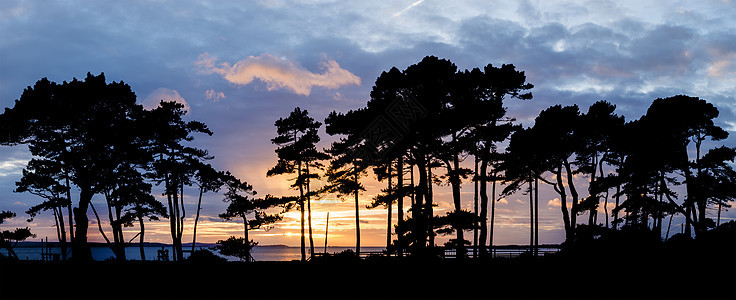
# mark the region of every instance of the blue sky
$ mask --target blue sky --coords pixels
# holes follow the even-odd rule
[[[238,1],[0,1],[0,106],[11,106],[25,88],[43,77],[59,82],[104,72],[109,81],[124,81],[132,86],[140,102],[149,107],[162,98],[187,103],[190,118],[205,122],[216,133],[211,137],[198,137],[196,143],[216,156],[213,166],[231,171],[253,185],[260,194],[292,194],[284,178],[265,178],[265,171],[277,161],[270,140],[275,134],[274,121],[299,106],[321,121],[331,110],[344,111],[364,106],[377,75],[393,66],[404,69],[429,54],[452,60],[460,69],[513,62],[535,86],[533,101],[508,101],[509,114],[528,126],[542,109],[555,104],[578,104],[583,109],[602,98],[619,106],[617,111],[629,120],[641,117],[653,99],[680,94],[702,97],[715,104],[721,113],[717,123],[732,134],[723,144],[735,146],[736,121],[736,3],[731,0],[677,1]],[[1,147],[0,152],[0,209],[21,212],[40,200],[30,195],[11,192],[29,155],[23,147]],[[505,200],[497,243],[525,243],[527,218],[522,194]],[[352,244],[351,203],[333,199],[316,204],[315,220],[331,210],[330,238],[340,245]],[[211,235],[197,238],[209,242],[239,233],[242,225],[216,220],[225,207],[219,195],[208,195],[203,213]],[[550,202],[541,212],[542,242],[561,242],[561,218],[551,189],[542,194]],[[254,236],[264,244],[299,244],[294,229],[298,225],[289,215],[286,222]],[[385,211],[364,211],[366,223],[363,232],[364,245],[382,245],[385,240]],[[39,218],[30,226],[40,235],[56,236],[49,218]],[[152,240],[167,242],[166,222],[150,224],[162,233],[147,235]],[[384,185],[373,181],[362,198],[366,201]],[[442,198],[443,188],[438,188],[440,209],[450,209],[450,198]],[[472,185],[463,188],[465,203],[472,204]],[[28,226],[21,215],[9,226]],[[90,239],[101,239],[91,226]],[[723,217],[734,218],[730,211]]]

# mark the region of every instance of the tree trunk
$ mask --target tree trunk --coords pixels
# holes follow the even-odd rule
[[[596,180],[596,168],[598,155],[596,151],[593,156],[592,161],[593,165],[593,169],[590,174],[591,178],[589,184],[589,192],[590,196],[597,200],[597,203],[589,209],[588,226],[592,226],[596,224],[597,216],[597,208],[600,201],[598,197],[597,193],[592,193],[590,188]]]
[[[360,255],[360,247],[361,243],[360,238],[360,229],[359,206],[359,189],[357,188],[358,184],[358,172],[357,167],[354,163],[353,167],[355,168],[354,173],[354,181],[356,188],[354,192],[355,200],[355,206],[356,228],[356,244],[355,249],[356,255]]]
[[[450,176],[450,180],[452,192],[455,211],[456,213],[460,213],[462,209],[461,204],[460,182],[459,173],[459,159],[457,154],[453,154],[453,166],[454,167],[450,168],[448,163],[448,172]],[[457,258],[461,261],[463,260],[466,254],[466,251],[464,243],[464,227],[458,224],[453,224],[457,232]]]
[[[570,224],[571,236],[574,237],[576,225],[577,208],[579,204],[579,196],[576,190],[574,183],[574,179],[570,164],[567,160],[563,160],[563,164],[565,168],[567,175],[568,187],[569,187],[572,199],[572,208],[573,213],[570,214]]]
[[[534,235],[535,236],[534,241],[534,257],[538,257],[539,243],[539,201],[538,186],[539,176],[535,176],[534,183],[534,220],[534,226],[535,230]]]
[[[616,210],[615,208],[614,210],[613,219],[613,229],[618,229],[619,219],[619,211],[618,209],[620,205],[620,194],[621,184],[619,183],[616,188],[615,203]]]
[[[249,238],[249,233],[248,222],[245,214],[240,215],[242,216],[244,224],[244,240],[245,246],[247,249],[246,258],[246,262],[253,262],[254,260],[251,254],[251,249],[252,251],[251,244]]]
[[[174,226],[171,230],[172,239],[173,255],[174,261],[179,261],[183,260],[183,255],[180,255],[181,243],[179,236],[179,229],[181,225],[181,213],[179,207],[179,202],[178,185],[177,183],[173,189],[174,197],[172,198],[173,208],[174,214],[171,216]]]
[[[61,232],[59,222],[59,214],[56,212],[60,209],[55,208],[57,207],[52,207],[52,212],[55,223],[55,225],[57,236],[58,241],[61,242]]]
[[[488,206],[487,183],[487,168],[488,162],[484,159],[482,159],[480,165],[478,176],[478,185],[480,201],[480,234],[479,239],[480,253],[481,257],[487,256],[486,243],[488,236],[488,226],[487,222]],[[491,241],[488,245],[492,247],[492,237],[493,231],[491,226],[491,233],[490,231]]]
[[[119,242],[118,247],[120,248],[119,252],[121,253],[121,258],[122,260],[126,260],[125,240],[124,238],[123,225],[120,221],[123,207],[120,205],[118,201],[116,201],[115,210],[116,224],[118,228],[118,238]]]
[[[72,200],[70,190],[71,190],[68,171],[65,167],[65,180],[66,194],[69,201],[67,205],[67,210],[68,216],[70,241],[73,249],[74,239],[74,230],[73,215]],[[63,256],[66,257],[68,253],[64,253]]]
[[[66,229],[65,227],[63,211],[61,207],[59,207],[58,210],[58,222],[57,229],[59,232],[59,240],[62,260],[65,261],[67,260],[67,248]],[[56,211],[56,207],[54,210]]]
[[[397,172],[397,188],[401,193],[397,199],[397,231],[396,229],[397,237],[397,242],[398,246],[397,248],[399,257],[403,257],[403,239],[404,239],[402,226],[404,217],[403,214],[404,213],[403,204],[403,155],[400,155],[398,159]]]
[[[305,216],[304,195],[303,184],[299,183],[299,191],[300,195],[299,199],[300,215],[300,229],[301,234],[300,241],[301,261],[306,261],[306,253],[305,230]],[[297,180],[301,179],[301,161],[298,161],[297,166]]]
[[[473,196],[474,202],[474,214],[477,218],[479,215],[479,189],[478,174],[478,170],[479,158],[475,156],[474,161],[474,198]],[[473,258],[478,258],[478,248],[479,236],[478,225],[477,220],[473,229],[474,236],[473,245]]]
[[[428,245],[431,249],[435,247],[434,219],[433,208],[433,177],[431,163],[431,157],[427,161],[427,193],[425,196],[425,214],[427,222]]]
[[[555,190],[556,190],[560,197],[560,201],[561,209],[565,231],[566,236],[565,241],[568,242],[573,242],[574,238],[574,233],[573,228],[571,225],[570,213],[567,207],[566,193],[564,184],[562,178],[562,170],[561,172],[562,165],[558,165],[555,175],[556,175],[557,186]]]
[[[193,229],[193,238],[191,250],[193,254],[194,250],[195,252],[196,242],[197,228],[199,216],[200,216],[201,205],[202,195],[203,197],[204,188],[200,187],[199,195],[196,213]]]
[[[490,226],[489,243],[489,247],[491,251],[491,255],[493,253],[494,237],[495,214],[496,190],[496,180],[497,172],[495,168],[494,168],[493,172],[492,185],[492,189],[491,208],[491,217]]]
[[[386,244],[387,252],[391,247],[391,241],[392,209],[392,200],[390,200],[387,205],[387,227]],[[388,167],[388,189],[389,193],[393,193],[392,178],[392,165],[393,161],[390,161]]]
[[[698,220],[700,220],[700,223],[698,227],[696,227],[696,234],[698,234],[707,231],[706,215],[707,201],[702,192],[702,186],[698,183],[696,186],[697,193],[696,202],[698,205]],[[700,149],[703,138],[699,138],[695,141],[696,149],[696,156],[697,176],[698,182],[704,175],[700,163]]]
[[[314,246],[312,226],[311,202],[310,189],[310,183],[309,162],[305,162],[306,166],[306,189],[307,208],[308,214],[308,230],[310,249],[310,256],[314,255]]]
[[[424,198],[427,191],[427,168],[425,158],[423,154],[418,154],[416,158],[416,161],[419,180],[418,186],[414,200],[414,204],[412,208],[412,217],[415,222],[414,234],[415,236],[414,247],[415,249],[414,254],[418,256],[422,256],[426,254],[426,246],[428,234],[427,233],[427,228],[428,224],[424,204]]]
[[[179,221],[177,231],[177,244],[176,251],[178,256],[177,260],[183,261],[183,247],[182,240],[184,225],[184,219],[186,215],[184,203],[184,193],[183,189],[185,184],[181,181],[179,185],[180,191],[180,198],[179,196],[181,211],[180,216],[178,220]]]
[[[73,244],[73,262],[88,262],[92,260],[91,251],[87,242],[87,233],[89,222],[87,215],[87,211],[93,194],[91,186],[80,185],[79,207],[74,209],[74,219],[76,226],[74,236],[75,240]]]
[[[529,192],[530,208],[530,238],[529,243],[530,253],[533,253],[534,241],[534,204],[533,185],[533,181],[530,177],[528,180],[529,189],[528,194]]]
[[[105,191],[105,197],[107,202],[108,216],[109,222],[112,229],[113,243],[112,248],[117,260],[120,261],[125,261],[124,248],[121,247],[122,241],[120,240],[120,236],[119,232],[121,229],[120,225],[113,215],[113,208],[116,199],[111,199],[110,193]],[[99,230],[102,231],[101,225]],[[98,221],[98,225],[100,225],[99,220]]]
[[[605,226],[605,227],[609,229],[609,219],[608,210],[607,206],[609,198],[609,190],[610,189],[606,188],[604,203]],[[601,158],[599,162],[599,178],[602,179],[604,178],[603,161],[604,163],[605,153]]]
[[[329,221],[329,211],[327,212],[326,221],[325,231],[324,246],[324,253],[327,254],[328,239]]]
[[[145,229],[142,214],[139,213],[138,216],[140,227],[139,248],[140,252],[141,260],[144,261],[146,260],[144,248],[144,241]]]
[[[108,245],[109,246],[110,245],[110,241],[104,232],[103,228],[102,228],[100,219],[98,214],[93,204],[90,203],[90,207],[91,207],[96,219],[96,223],[99,231],[100,233],[103,237]],[[111,250],[115,253],[115,251],[114,246]]]

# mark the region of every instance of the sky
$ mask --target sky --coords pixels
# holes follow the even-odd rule
[[[736,0],[670,1],[328,1],[34,1],[0,0],[0,107],[10,107],[26,87],[45,77],[57,83],[104,72],[108,81],[124,81],[131,86],[141,104],[150,109],[162,99],[185,103],[189,119],[205,122],[215,135],[197,137],[192,145],[207,149],[215,158],[210,164],[221,170],[228,170],[254,186],[259,195],[295,195],[285,176],[265,177],[266,172],[277,160],[271,140],[276,135],[274,121],[299,106],[320,122],[333,110],[341,112],[365,106],[376,77],[394,66],[402,70],[429,55],[451,60],[460,70],[512,63],[534,84],[532,101],[506,100],[507,114],[528,127],[540,111],[555,104],[579,105],[583,111],[600,99],[617,104],[617,113],[631,120],[641,117],[654,99],[683,94],[707,99],[721,110],[716,123],[732,134],[720,144],[736,146]],[[19,217],[3,225],[3,229],[28,226],[40,237],[55,239],[56,233],[49,212],[28,224],[24,211],[42,200],[36,196],[12,192],[30,155],[26,147],[0,147],[0,210],[14,210]],[[354,246],[354,203],[331,195],[313,203],[314,244],[323,245],[326,213],[330,212],[329,245]],[[528,242],[528,198],[520,193],[498,201],[495,244],[523,244]],[[197,240],[205,243],[242,235],[242,223],[221,220],[216,216],[226,210],[220,194],[205,194]],[[362,246],[383,246],[386,240],[386,209],[363,209],[386,183],[377,182],[371,174],[360,202]],[[559,199],[549,186],[540,189],[540,243],[558,243],[564,240]],[[251,238],[263,244],[299,245],[298,211],[286,213],[284,221],[251,233]],[[146,241],[170,243],[167,221],[147,222]],[[187,215],[183,240],[190,241],[196,203],[196,188],[189,188],[185,200]],[[453,208],[448,186],[435,187],[438,215]],[[464,207],[472,210],[473,185],[465,182],[462,191]],[[93,222],[88,234],[91,241],[103,241]],[[98,195],[92,201],[98,210],[104,209],[104,200]],[[331,138],[322,131],[321,147],[327,147]],[[736,218],[733,209],[722,214],[723,220]],[[133,237],[138,228],[126,228],[126,237]],[[674,219],[672,232],[679,232],[679,222]],[[109,236],[110,228],[103,219],[102,224]]]

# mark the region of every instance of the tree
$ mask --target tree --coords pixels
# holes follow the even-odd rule
[[[236,178],[228,172],[224,174],[223,179],[228,189],[223,200],[229,203],[225,213],[219,215],[222,219],[230,220],[234,218],[239,217],[243,219],[244,235],[243,239],[232,237],[226,241],[218,241],[218,248],[223,255],[234,255],[245,261],[250,262],[254,261],[249,251],[258,243],[249,239],[249,230],[257,229],[262,226],[274,223],[283,219],[279,213],[273,214],[267,214],[264,210],[277,206],[284,206],[283,198],[278,198],[267,196],[263,199],[257,198],[252,198],[256,193],[251,185]]]
[[[538,181],[542,174],[547,168],[547,158],[537,150],[542,144],[533,127],[516,131],[511,137],[506,152],[505,159],[502,164],[501,168],[505,174],[504,181],[507,185],[502,192],[502,195],[508,195],[528,185],[525,193],[529,195],[530,209],[530,251],[536,251],[538,247]]]
[[[578,131],[581,120],[581,115],[577,105],[567,106],[555,105],[542,111],[535,120],[534,126],[531,130],[536,145],[544,145],[544,147],[534,147],[529,149],[536,160],[531,160],[536,177],[546,183],[552,185],[554,189],[560,196],[560,204],[566,235],[566,241],[573,241],[575,234],[577,214],[582,211],[579,207],[579,196],[573,178],[580,171],[573,168],[573,156],[581,144]],[[556,181],[552,182],[542,178],[542,174],[547,171],[553,172]],[[567,209],[567,191],[569,191],[572,199],[572,207]],[[567,189],[563,181],[563,177],[566,177]]]
[[[253,241],[248,241],[244,238],[236,238],[235,236],[231,236],[226,240],[218,240],[216,243],[215,250],[217,250],[220,254],[228,256],[233,256],[238,258],[242,261],[250,262],[254,261],[251,252],[252,248],[258,244]]]
[[[385,207],[387,210],[387,238],[386,247],[387,251],[393,251],[391,235],[392,235],[392,207],[398,197],[396,195],[398,189],[394,187],[393,182],[394,173],[393,166],[393,161],[391,161],[386,164],[374,167],[373,171],[376,176],[378,181],[382,181],[387,178],[388,184],[387,188],[382,190],[382,194],[378,194],[373,198],[373,202],[365,207],[371,209],[381,206]]]
[[[67,191],[68,209],[71,209],[70,182],[74,183],[79,189],[78,206],[72,210],[75,226],[70,223],[70,228],[74,228],[72,242],[74,261],[86,261],[92,258],[87,242],[88,217],[87,212],[93,195],[99,191],[99,174],[107,152],[113,146],[108,143],[110,136],[115,136],[117,129],[111,121],[128,118],[141,106],[135,103],[135,95],[127,84],[123,82],[106,83],[104,74],[94,76],[88,73],[84,81],[74,80],[60,84],[41,79],[32,87],[27,88],[13,107],[5,110],[0,119],[3,134],[1,143],[7,145],[28,144],[30,152],[35,156],[60,163]]]
[[[481,254],[485,254],[485,246],[488,235],[488,207],[487,183],[489,179],[493,182],[492,201],[492,219],[495,206],[495,184],[499,159],[496,144],[507,139],[515,129],[512,123],[513,119],[506,117],[506,110],[503,106],[503,100],[507,98],[516,98],[522,100],[532,100],[532,93],[527,91],[533,88],[532,84],[526,82],[525,72],[516,70],[515,66],[511,64],[505,64],[499,67],[488,64],[483,69],[483,73],[475,69],[469,72],[459,73],[463,79],[459,85],[459,97],[465,100],[459,103],[467,103],[461,111],[461,117],[474,116],[470,125],[469,138],[471,142],[468,150],[479,159],[479,173],[474,180],[479,184],[480,210],[480,244]],[[489,166],[493,167],[491,171],[487,171]],[[490,236],[492,242],[492,232]]]
[[[148,140],[148,150],[152,158],[147,167],[148,177],[153,179],[156,184],[164,183],[164,193],[167,197],[167,202],[171,236],[175,251],[174,256],[177,261],[183,260],[182,238],[184,226],[185,211],[184,202],[184,186],[192,184],[192,177],[196,172],[197,162],[212,159],[206,150],[185,146],[184,142],[191,142],[194,138],[192,133],[203,133],[211,136],[213,134],[204,123],[196,121],[186,121],[182,118],[186,113],[182,104],[174,102],[161,101],[159,106],[148,112],[145,117],[144,128],[149,128],[145,135]]]
[[[110,127],[112,134],[101,138],[101,142],[108,145],[108,149],[102,153],[98,168],[97,191],[104,195],[107,205],[109,223],[112,228],[113,243],[112,249],[118,259],[126,260],[125,249],[127,244],[123,234],[123,227],[132,227],[136,216],[124,213],[127,206],[149,206],[155,199],[151,194],[151,185],[145,182],[145,176],[141,173],[152,159],[152,155],[148,151],[149,142],[147,138],[145,129],[140,127],[144,121],[145,113],[140,105],[126,113],[111,116],[106,125]],[[108,243],[109,241],[102,230],[101,226],[98,227]]]
[[[728,132],[715,125],[713,120],[720,114],[717,108],[703,99],[682,95],[655,99],[641,120],[645,129],[650,130],[657,142],[657,149],[666,149],[671,155],[665,163],[673,170],[678,170],[684,173],[687,194],[687,198],[682,205],[684,209],[687,223],[685,232],[689,235],[691,224],[697,234],[706,231],[709,223],[705,214],[708,203],[707,198],[703,196],[702,185],[697,180],[697,175],[701,173],[700,159],[702,142],[709,138],[716,141],[728,138]],[[690,142],[694,143],[696,152],[694,169],[688,157],[688,146]]]
[[[196,245],[196,240],[197,228],[201,207],[202,197],[205,192],[218,192],[221,187],[225,184],[226,177],[225,173],[216,171],[210,164],[203,164],[198,161],[195,161],[196,167],[195,182],[199,187],[199,194],[196,213],[193,230],[192,253],[195,251]]]
[[[415,257],[431,255],[433,251],[426,251],[428,247],[434,247],[432,184],[434,180],[433,168],[444,166],[447,171],[445,177],[453,188],[453,200],[457,212],[461,212],[460,186],[462,179],[470,173],[467,169],[462,168],[460,163],[471,148],[471,134],[475,128],[485,125],[496,126],[505,113],[501,101],[506,95],[530,100],[531,94],[522,92],[533,87],[527,84],[523,72],[516,71],[514,65],[505,65],[499,68],[487,65],[482,72],[478,68],[460,73],[452,62],[429,55],[420,62],[401,71],[395,68],[381,74],[377,79],[366,107],[344,113],[332,112],[325,121],[328,135],[344,135],[343,142],[352,143],[355,156],[369,164],[380,162],[405,159],[417,167],[419,182],[413,190],[414,203],[411,209],[412,219],[411,225],[397,227],[397,234],[401,240],[405,230],[413,230],[411,243]],[[463,229],[454,232],[463,236]]]
[[[299,189],[299,208],[301,212],[301,249],[302,261],[306,260],[304,224],[305,220],[304,215],[305,203],[311,207],[309,186],[310,180],[315,176],[309,172],[311,166],[316,166],[319,161],[326,158],[325,154],[316,150],[316,145],[319,141],[318,130],[322,124],[309,116],[307,111],[298,107],[286,118],[281,118],[274,123],[277,128],[277,136],[270,141],[279,146],[275,151],[278,157],[277,164],[267,172],[267,176],[286,174],[297,174],[291,187]],[[313,240],[310,233],[310,255],[314,250]],[[309,230],[311,234],[311,209],[309,215],[310,225]]]
[[[144,249],[145,226],[144,222],[144,218],[151,220],[159,220],[159,216],[166,218],[168,218],[166,207],[160,202],[153,197],[150,193],[151,185],[146,183],[140,182],[146,187],[133,187],[131,190],[131,198],[135,199],[130,207],[127,208],[122,219],[124,223],[132,226],[132,222],[137,219],[140,229],[138,236],[139,238],[139,249],[141,260],[146,260]]]
[[[715,227],[720,225],[720,218],[722,209],[730,207],[729,202],[736,200],[736,171],[729,162],[733,162],[736,158],[736,148],[722,146],[710,150],[698,160],[698,167],[699,171],[694,179],[701,185],[699,186],[701,195],[705,200],[707,205],[714,205],[718,208],[716,224],[708,224],[707,227]]]
[[[90,206],[99,220],[99,216],[90,202],[95,193],[104,195],[107,202],[108,218],[113,229],[114,251],[119,258],[124,258],[125,241],[122,226],[132,226],[133,214],[125,214],[127,209],[139,210],[141,225],[143,216],[162,215],[150,194],[150,185],[144,182],[143,171],[158,184],[165,182],[172,225],[172,238],[177,250],[176,257],[182,259],[181,241],[184,213],[182,188],[190,183],[192,161],[210,159],[206,151],[185,146],[180,143],[194,139],[189,133],[211,133],[203,123],[195,121],[186,122],[182,120],[184,106],[171,102],[162,102],[158,108],[147,112],[137,101],[130,87],[123,82],[106,83],[104,74],[94,76],[88,73],[84,81],[74,80],[60,84],[41,79],[32,87],[27,88],[12,108],[7,108],[0,118],[0,144],[7,145],[27,144],[35,160],[54,167],[36,175],[53,179],[56,183],[47,181],[46,187],[53,187],[57,195],[46,194],[60,199],[64,197],[70,220],[69,225],[75,262],[91,260],[91,253],[87,244],[87,232],[89,225],[87,211]],[[79,190],[78,206],[72,210],[71,187],[72,182]],[[34,182],[28,181],[22,187],[38,191],[45,186],[33,186]],[[56,209],[56,215],[61,216],[61,209]],[[107,239],[100,225],[101,234]]]
[[[5,230],[0,233],[0,248],[5,248],[8,252],[10,257],[18,261],[18,257],[13,249],[17,244],[18,242],[23,241],[30,237],[35,237],[35,234],[32,234],[29,228],[17,228],[13,231]],[[15,218],[16,214],[10,211],[0,211],[0,224],[5,223],[3,222],[7,219]]]
[[[613,210],[616,215],[623,210],[627,213],[622,220],[627,229],[640,232],[649,231],[649,219],[653,219],[652,225],[653,229],[658,230],[665,213],[674,213],[671,208],[663,205],[665,195],[671,204],[675,203],[673,199],[677,195],[670,189],[670,185],[678,185],[682,184],[673,174],[677,170],[676,163],[681,155],[677,149],[669,147],[672,140],[657,130],[644,118],[627,123],[624,128],[626,140],[622,145],[618,145],[626,154],[621,156],[626,158],[617,168],[617,175],[615,179],[621,184],[621,190],[616,195],[622,195],[626,196],[625,200]]]
[[[61,166],[57,163],[50,160],[36,159],[31,159],[28,163],[27,167],[22,171],[23,175],[19,182],[15,182],[17,187],[15,192],[27,192],[45,199],[42,203],[31,207],[26,212],[30,217],[29,222],[42,211],[51,210],[54,217],[55,224],[57,229],[57,237],[60,244],[61,254],[63,260],[67,260],[68,248],[64,221],[63,208],[67,207],[70,201],[65,196],[66,190],[66,186],[59,182],[60,178],[58,178],[61,173]]]
[[[588,188],[589,192],[589,196],[582,201],[581,206],[588,209],[589,213],[588,225],[592,226],[597,223],[597,211],[600,201],[600,194],[609,187],[600,183],[604,177],[604,162],[608,161],[612,149],[611,144],[611,140],[616,131],[619,131],[625,122],[624,117],[614,114],[616,106],[606,101],[598,101],[590,106],[586,114],[581,115],[579,123],[575,130],[575,134],[580,142],[580,146],[576,151],[576,155],[575,164],[579,166],[580,171],[589,175],[590,179]],[[606,227],[608,227],[608,214],[605,213]],[[607,206],[604,205],[604,209],[607,213]],[[607,204],[608,198],[606,195],[605,201]]]
[[[365,191],[364,186],[360,183],[359,178],[367,174],[366,170],[368,166],[368,162],[355,156],[355,146],[360,146],[349,143],[345,139],[333,143],[331,148],[325,151],[333,157],[325,174],[327,178],[328,184],[323,187],[322,193],[336,193],[339,198],[343,199],[350,196],[354,196],[355,206],[355,228],[356,240],[355,253],[359,255],[361,246],[360,239],[359,197],[360,192]]]

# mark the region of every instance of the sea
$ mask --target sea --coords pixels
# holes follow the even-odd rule
[[[256,261],[285,261],[300,260],[301,256],[301,248],[281,245],[275,245],[271,246],[258,246],[254,247],[251,254]],[[20,243],[14,250],[20,260],[42,260],[42,254],[43,248],[35,246],[22,246]],[[173,260],[173,247],[168,245],[162,246],[144,246],[144,252],[147,260],[156,260],[160,250],[168,250],[169,260]],[[92,256],[94,260],[102,261],[116,258],[113,252],[109,247],[99,246],[91,247]],[[141,260],[140,251],[138,246],[130,246],[125,249],[127,260]],[[354,247],[329,246],[326,250],[331,254],[339,253],[348,250],[355,250]],[[226,256],[221,255],[207,246],[197,247],[197,249],[207,249],[220,256],[225,258],[229,261],[238,261],[238,257]],[[361,247],[361,252],[380,252],[386,249],[384,247]],[[60,248],[56,247],[50,247],[50,253],[60,254]],[[314,252],[325,252],[324,247],[317,247]],[[6,249],[1,249],[0,254],[7,255]],[[190,253],[185,251],[184,258],[188,257]],[[185,245],[184,250],[191,250],[191,246],[187,247]],[[309,248],[306,248],[307,256],[309,258]]]

